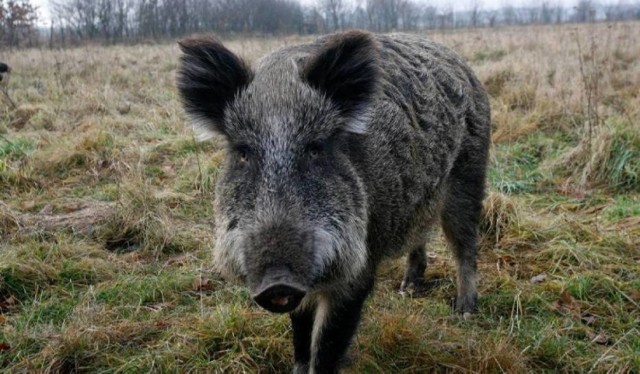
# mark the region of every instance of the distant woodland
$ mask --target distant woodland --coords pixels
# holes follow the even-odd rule
[[[554,1],[534,1],[528,6],[518,7],[506,5],[499,9],[486,9],[481,0],[471,0],[465,5],[438,7],[416,0],[318,0],[314,2],[289,0],[51,0],[49,7],[50,20],[38,20],[37,7],[27,0],[0,0],[0,47],[24,47],[47,44],[52,47],[74,45],[90,42],[98,42],[107,44],[130,43],[179,37],[186,34],[209,31],[221,34],[281,35],[298,34],[319,34],[343,29],[358,28],[381,32],[474,27],[496,27],[505,25],[548,24],[575,22],[614,21],[640,19],[640,0],[624,1],[605,5],[592,0],[579,0],[573,7],[565,7]]]

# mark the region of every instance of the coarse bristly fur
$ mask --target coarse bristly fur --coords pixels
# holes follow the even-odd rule
[[[410,252],[403,288],[418,287],[426,266],[425,243],[429,226],[439,219],[458,263],[457,312],[472,312],[476,305],[476,228],[481,214],[490,132],[490,111],[487,95],[470,69],[453,51],[419,36],[399,34],[376,35],[359,30],[322,37],[313,43],[280,49],[261,59],[253,70],[212,37],[191,38],[181,43],[183,55],[177,83],[187,112],[205,130],[224,135],[228,147],[224,168],[217,182],[215,205],[216,239],[214,258],[217,268],[227,277],[243,280],[255,294],[274,273],[281,274],[307,294],[295,310],[290,311],[294,336],[296,372],[324,373],[337,371],[357,327],[363,303],[373,287],[375,271],[382,259]]]

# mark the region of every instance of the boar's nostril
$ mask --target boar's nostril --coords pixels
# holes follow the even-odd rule
[[[262,307],[270,312],[279,313],[285,313],[290,312],[297,308],[301,301],[305,297],[306,291],[302,287],[292,284],[279,283],[270,285],[254,296],[254,300]]]
[[[281,296],[279,297],[275,297],[270,300],[272,304],[276,305],[285,306],[290,302],[291,302],[291,296]]]

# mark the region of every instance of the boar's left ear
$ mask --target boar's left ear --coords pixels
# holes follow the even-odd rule
[[[237,93],[248,85],[252,79],[252,73],[249,67],[238,57],[225,47],[214,36],[197,36],[180,40],[179,45],[183,53],[177,79],[177,85],[187,113],[195,120],[196,130],[201,130],[200,138],[205,139],[215,134],[227,135],[224,123],[224,110],[234,99]]]
[[[316,54],[306,64],[302,73],[304,79],[310,86],[323,92],[333,101],[347,121],[345,131],[360,133],[366,132],[369,108],[375,92],[378,86],[379,66],[378,67],[379,50],[376,42],[372,34],[362,31],[352,31],[331,36]]]

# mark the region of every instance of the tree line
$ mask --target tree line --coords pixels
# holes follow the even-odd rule
[[[566,8],[550,0],[541,0],[535,5],[520,7],[506,5],[499,9],[483,9],[482,0],[470,0],[465,10],[454,11],[453,6],[436,7],[419,0],[317,0],[313,3],[290,0],[51,0],[49,10],[51,18],[45,28],[37,19],[36,7],[28,0],[0,0],[0,44],[12,46],[33,45],[36,41],[48,42],[50,46],[74,45],[89,41],[108,43],[135,42],[179,37],[191,33],[212,31],[221,34],[249,34],[270,35],[326,33],[341,29],[358,28],[381,32],[472,27],[492,27],[504,25],[542,24],[572,22],[610,21],[640,19],[640,0],[621,0],[616,4],[602,5],[592,0],[578,0],[574,7]]]
[[[0,0],[0,46],[4,45],[15,46],[32,46],[38,43],[38,33],[35,27],[37,19],[36,7],[32,5],[29,1],[8,1]]]

